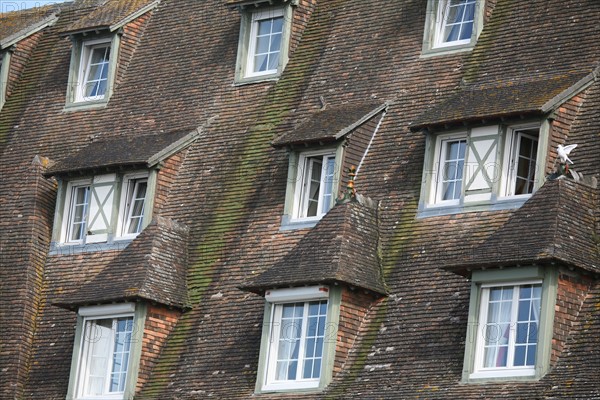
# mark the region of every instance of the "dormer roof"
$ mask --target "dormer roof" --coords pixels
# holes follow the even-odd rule
[[[46,27],[54,24],[58,18],[59,9],[55,6],[45,6],[19,11],[4,13],[0,13],[0,50],[6,49],[27,37],[37,32]]]
[[[444,269],[468,276],[473,269],[497,268],[557,262],[593,273],[600,273],[600,247],[597,217],[595,213],[599,206],[599,190],[584,184],[565,179],[546,182],[526,203],[513,214],[505,224],[468,255],[461,254],[461,259],[447,264]]]
[[[367,102],[365,103],[349,103],[333,106],[326,106],[325,108],[314,113],[300,124],[297,128],[278,137],[271,143],[276,147],[288,145],[334,142],[342,138],[387,108],[387,104],[379,102]]]
[[[107,30],[111,32],[115,31],[134,19],[144,14],[158,5],[161,0],[109,0],[100,7],[95,8],[92,12],[67,27],[62,33],[64,35],[81,33],[93,31],[100,31]]]
[[[376,204],[372,200],[361,198],[334,207],[300,241],[289,253],[267,270],[241,287],[241,289],[261,294],[268,289],[328,283],[342,283],[367,290],[379,295],[387,294],[381,273],[378,246],[378,228]]]
[[[100,139],[90,144],[72,155],[67,157],[48,169],[44,176],[56,176],[74,174],[80,174],[100,169],[109,169],[127,167],[151,168],[166,158],[190,145],[193,141],[199,137],[201,130],[197,129],[192,131],[182,131],[156,134],[120,136]]]
[[[90,281],[84,284],[73,292],[57,300],[54,304],[67,309],[75,309],[80,306],[142,299],[182,309],[188,306],[186,281],[189,228],[171,219],[163,217],[155,217],[149,225],[112,261],[106,266]]]

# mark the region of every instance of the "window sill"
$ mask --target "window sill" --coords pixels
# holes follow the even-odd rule
[[[86,101],[76,102],[71,102],[66,104],[62,112],[71,112],[89,110],[102,109],[107,107],[108,101],[103,99],[103,100],[92,101],[84,102]]]
[[[465,44],[450,45],[432,48],[423,48],[421,53],[420,58],[427,58],[445,55],[450,55],[468,52],[474,48],[475,43],[469,43]]]
[[[294,230],[301,229],[311,228],[315,226],[319,222],[321,218],[301,219],[293,219],[288,215],[283,215],[280,228],[280,231]]]
[[[50,245],[49,256],[71,255],[84,253],[117,250],[122,250],[128,246],[132,241],[132,239],[116,239],[112,242],[95,243],[85,244],[72,244],[53,242]]]
[[[520,208],[531,196],[518,196],[507,198],[498,199],[492,202],[475,202],[466,204],[462,203],[458,205],[451,205],[447,206],[441,205],[425,205],[421,204],[417,213],[417,219],[422,218],[472,212],[485,211],[494,211],[516,209]]]
[[[274,74],[270,74],[255,76],[240,78],[236,78],[233,84],[234,87],[267,82],[275,82],[279,80],[281,73],[276,73]]]

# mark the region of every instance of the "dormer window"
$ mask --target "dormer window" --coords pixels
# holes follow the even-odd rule
[[[318,152],[314,153],[308,152],[300,154],[298,165],[294,204],[294,219],[302,219],[319,218],[326,214],[332,206],[335,199],[334,193],[335,161],[335,152]]]
[[[472,34],[474,21],[476,0],[447,0],[441,1],[437,11],[436,24],[436,42],[435,47],[439,47],[463,44],[470,42]]]
[[[473,47],[482,28],[483,22],[483,18],[484,0],[429,0],[428,3],[423,46],[423,55],[445,53],[452,52],[458,50],[468,50]]]
[[[463,129],[448,133],[441,132],[429,133],[428,138],[431,149],[424,166],[424,171],[421,216],[460,212],[469,209],[480,209],[486,205],[498,208],[513,207],[529,198],[542,183],[544,164],[540,155],[544,153],[540,139],[540,125],[536,123],[510,126],[495,125]]]
[[[120,39],[118,33],[107,36],[90,38],[86,36],[78,35],[74,37],[70,72],[69,85],[67,96],[67,107],[93,107],[104,106],[111,96],[115,73],[118,48]]]
[[[277,7],[260,7],[256,9],[241,9],[242,14],[236,72],[236,82],[242,83],[258,81],[278,77],[282,72],[287,60],[292,17],[292,9],[290,5]]]
[[[148,192],[148,172],[139,172],[125,175],[110,174],[96,175],[88,178],[67,181],[64,196],[64,204],[57,207],[63,209],[62,213],[63,219],[58,241],[65,244],[85,244],[105,242],[122,239],[131,239],[138,235],[150,219],[146,207]]]
[[[81,84],[78,89],[77,94],[77,102],[100,100],[104,98],[107,92],[110,54],[111,51],[110,40],[98,40],[83,42],[79,76],[81,77]]]

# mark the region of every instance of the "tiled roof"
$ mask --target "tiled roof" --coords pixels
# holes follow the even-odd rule
[[[199,130],[190,131],[186,130],[177,132],[148,135],[132,135],[121,137],[102,138],[90,144],[74,154],[69,156],[53,165],[45,174],[46,176],[61,175],[77,172],[91,171],[98,168],[107,168],[125,166],[139,166],[150,167],[177,151],[186,147],[199,136]]]
[[[595,273],[600,273],[600,243],[597,238],[599,234],[595,213],[599,206],[599,191],[586,185],[565,179],[546,182],[520,209],[515,212],[505,225],[493,234],[480,246],[473,249],[472,253],[458,261],[448,263],[444,268],[466,275],[473,269],[525,265],[529,263],[552,262],[557,261]]]
[[[517,117],[529,115],[539,115],[552,111],[552,107],[559,106],[552,101],[576,84],[580,83],[579,89],[593,80],[594,74],[577,74],[560,75],[536,80],[521,82],[507,82],[499,86],[469,86],[462,89],[450,98],[435,105],[414,120],[411,124],[411,129],[415,130],[429,126],[460,124],[473,121],[477,122],[504,117]]]
[[[107,303],[137,299],[145,299],[172,307],[185,308],[188,304],[186,281],[188,244],[189,229],[168,218],[156,217],[126,248],[88,282],[73,292],[56,300],[54,304],[66,308],[73,309],[83,305]]]
[[[107,29],[113,31],[119,28],[132,19],[147,11],[158,4],[160,0],[109,0],[100,7],[98,7],[87,15],[69,26],[63,32],[63,34],[70,34],[89,31]]]
[[[3,49],[15,43],[15,41],[27,36],[41,28],[56,21],[59,8],[51,5],[51,6],[38,7],[24,10],[4,13],[0,13],[0,49]]]
[[[279,146],[295,144],[336,141],[367,121],[384,109],[386,105],[380,103],[369,102],[367,103],[349,103],[341,105],[332,106],[328,106],[324,109],[316,112],[291,132],[285,133],[273,141],[273,146]]]
[[[286,256],[260,275],[242,286],[243,289],[259,293],[272,288],[338,282],[365,289],[380,294],[385,294],[386,290],[381,273],[378,255],[378,231],[376,206],[370,199],[362,199],[361,203],[357,200],[337,205],[326,214],[319,222]]]

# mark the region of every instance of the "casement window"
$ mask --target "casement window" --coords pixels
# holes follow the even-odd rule
[[[435,47],[439,47],[451,45],[455,45],[469,43],[472,35],[474,23],[476,0],[448,0],[441,1],[437,11],[436,24],[436,34]]]
[[[73,52],[71,61],[70,82],[67,98],[67,106],[91,106],[105,104],[111,96],[116,66],[117,50],[119,43],[118,35],[88,40],[83,38],[73,39]]]
[[[484,0],[429,0],[428,4],[424,38],[423,53],[437,53],[451,51],[458,49],[461,50],[472,48],[481,30],[483,19]]]
[[[127,239],[135,237],[144,227],[148,219],[146,207],[148,200],[148,173],[137,173],[120,176],[116,174],[97,175],[93,177],[79,180],[67,181],[64,193],[64,202],[62,215],[62,224],[59,242],[67,244],[86,244],[104,242],[115,239]],[[62,207],[59,200],[57,207]]]
[[[123,186],[122,203],[120,209],[122,210],[120,218],[120,225],[118,231],[122,237],[133,236],[137,235],[143,228],[145,206],[146,200],[146,195],[148,188],[148,179],[144,176],[127,176],[124,181]]]
[[[458,202],[462,195],[463,179],[464,166],[466,150],[466,137],[452,137],[444,138],[439,141],[440,148],[438,157],[439,163],[437,182],[433,194],[435,203],[439,204],[446,202]]]
[[[519,378],[538,378],[547,371],[551,349],[554,302],[556,297],[556,272],[550,269],[546,270],[536,267],[527,267],[497,271],[477,271],[474,275],[471,294],[470,322],[465,362],[467,366],[464,378],[468,380]],[[510,281],[511,275],[521,279]]]
[[[313,227],[333,206],[337,197],[340,173],[340,163],[336,161],[343,158],[343,145],[336,148],[331,148],[301,152],[295,151],[290,152],[285,206],[281,226],[282,230]]]
[[[505,180],[502,186],[502,196],[512,196],[527,195],[533,193],[536,181],[537,156],[539,137],[539,128],[522,128],[520,129],[510,129],[507,134],[505,147],[508,158],[504,163],[506,167],[503,174]]]
[[[339,316],[339,297],[337,293],[330,295],[330,288],[323,286],[273,290],[266,292],[267,306],[261,351],[261,362],[257,387],[258,392],[277,391],[302,390],[322,387],[328,383],[331,377],[337,331],[336,327]]]
[[[291,24],[291,6],[285,7],[265,8],[249,11],[243,11],[242,15],[236,74],[236,81],[241,82],[262,80],[280,75],[287,61],[287,55]]]
[[[537,281],[523,284],[498,286],[492,285],[482,285],[480,320],[484,326],[481,331],[482,337],[477,343],[475,373],[490,373],[494,375],[502,375],[508,372],[511,376],[520,375],[534,375],[536,353],[541,305],[541,282]]]
[[[543,182],[543,160],[545,156],[544,144],[541,140],[540,129],[547,129],[546,125],[530,124],[521,126],[492,126],[476,127],[452,133],[442,133],[430,134],[428,138],[428,154],[425,160],[422,199],[421,210],[431,209],[444,207],[451,212],[459,212],[465,207],[489,205],[493,204],[502,207],[500,203],[507,205],[511,202],[524,202]]]
[[[298,167],[296,192],[296,198],[294,204],[294,218],[298,219],[309,218],[319,218],[328,212],[333,204],[334,197],[333,193],[335,166],[335,153],[319,154],[314,154],[308,153],[300,155]]]
[[[138,311],[133,303],[123,303],[114,305],[81,307],[78,313],[78,321],[68,398],[81,399],[126,399],[131,398],[137,377],[131,372],[136,370],[139,359],[142,330],[137,327],[144,318],[145,308],[138,305]]]
[[[103,99],[106,93],[108,85],[108,76],[110,57],[110,41],[92,41],[88,42],[83,42],[82,49],[82,54],[79,75],[81,78],[81,84],[77,94],[77,101],[91,101]]]

